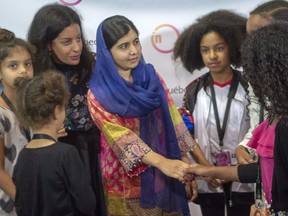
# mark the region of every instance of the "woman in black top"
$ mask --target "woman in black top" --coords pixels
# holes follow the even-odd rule
[[[35,70],[35,74],[42,72],[48,69],[57,69],[64,75],[70,91],[71,95],[66,112],[66,116],[64,124],[68,135],[59,139],[61,141],[76,146],[86,169],[90,171],[92,179],[92,184],[95,192],[97,204],[96,215],[105,216],[106,214],[104,199],[104,195],[101,177],[99,157],[99,150],[100,132],[93,122],[90,115],[87,104],[87,97],[88,85],[93,66],[95,62],[95,54],[89,51],[88,47],[85,43],[85,39],[81,23],[81,19],[77,12],[70,7],[55,3],[56,4],[48,4],[40,8],[34,17],[29,29],[28,36],[28,41],[37,48],[33,63]]]

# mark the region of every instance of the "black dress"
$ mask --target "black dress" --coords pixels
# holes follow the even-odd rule
[[[271,207],[275,212],[284,211],[288,211],[288,203],[287,199],[288,189],[288,128],[285,121],[281,120],[277,125],[275,131],[274,157],[274,168],[272,186],[272,200]]]
[[[15,203],[16,211],[18,216],[49,216],[53,215],[70,216],[94,215],[95,209],[96,208],[95,197],[91,184],[91,178],[84,168],[84,166],[75,147],[67,144],[57,142],[54,144],[49,146],[37,148],[24,148],[20,153],[13,174],[13,180],[16,186],[16,194]]]
[[[100,163],[100,131],[95,125],[92,119],[88,108],[87,97],[89,78],[90,77],[86,77],[85,80],[80,80],[81,73],[78,73],[73,66],[63,65],[56,65],[57,69],[63,73],[64,75],[71,94],[71,96],[66,112],[66,116],[64,124],[68,136],[60,138],[59,141],[70,144],[76,147],[79,153],[81,159],[84,163],[85,167],[89,172],[91,176],[93,189],[95,193],[96,199],[96,207],[95,216],[103,216],[107,215],[106,211],[106,207],[102,182],[102,177]]]

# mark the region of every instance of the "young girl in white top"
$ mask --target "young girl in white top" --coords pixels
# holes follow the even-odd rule
[[[0,29],[0,77],[3,88],[0,99],[0,177],[0,216],[12,216],[16,215],[14,206],[15,188],[11,176],[20,151],[28,141],[30,139],[30,135],[29,131],[24,129],[19,123],[15,113],[16,93],[17,89],[15,85],[15,80],[20,77],[25,78],[31,78],[33,75],[33,71],[31,55],[31,50],[28,44],[23,40],[15,37],[14,33],[4,29]]]

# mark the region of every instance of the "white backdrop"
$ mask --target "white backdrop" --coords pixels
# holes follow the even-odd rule
[[[84,32],[94,52],[96,48],[95,37],[98,24],[104,19],[112,15],[119,14],[124,15],[133,21],[140,32],[140,38],[143,48],[143,52],[146,62],[152,63],[164,79],[177,106],[181,106],[182,99],[185,86],[203,72],[197,71],[191,74],[184,70],[179,62],[175,62],[171,59],[173,45],[179,34],[184,28],[193,22],[196,18],[216,9],[230,9],[248,16],[249,12],[259,4],[266,0],[243,0],[239,1],[223,0],[146,0],[139,1],[135,0],[60,0],[56,1],[42,0],[1,0],[0,13],[0,27],[6,28],[15,32],[17,36],[26,39],[26,33],[34,14],[42,5],[53,2],[58,2],[76,8],[82,17],[83,21]]]
[[[243,14],[248,17],[249,12],[259,4],[268,0],[233,0],[156,0],[144,0],[140,1],[134,0],[59,0],[55,1],[43,0],[1,0],[0,13],[0,27],[8,29],[12,31],[19,37],[26,39],[26,34],[30,23],[36,11],[43,5],[48,3],[57,2],[68,5],[75,8],[82,15],[84,32],[93,51],[95,51],[96,47],[95,38],[97,26],[101,21],[109,16],[118,14],[123,15],[132,20],[140,32],[140,38],[143,48],[143,52],[146,62],[152,63],[164,79],[177,106],[181,106],[185,86],[194,79],[200,75],[204,70],[194,72],[192,75],[183,69],[179,62],[173,62],[172,58],[172,49],[175,41],[182,30],[200,16],[217,9],[229,9]],[[201,215],[198,208],[191,204],[191,211],[192,215],[197,216]]]

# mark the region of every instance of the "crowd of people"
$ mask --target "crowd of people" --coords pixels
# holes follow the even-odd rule
[[[286,102],[288,87],[288,47],[286,43],[288,36],[288,2],[284,0],[270,0],[258,6],[246,17],[231,10],[218,9],[199,17],[184,30],[177,39],[173,51],[173,60],[179,60],[190,73],[206,68],[207,72],[189,84],[186,88],[182,108],[176,107],[163,79],[153,65],[145,62],[139,37],[139,30],[129,18],[119,15],[107,17],[99,24],[96,34],[97,52],[91,51],[85,40],[80,14],[71,7],[56,3],[44,5],[35,14],[28,30],[27,41],[18,37],[11,31],[0,27],[0,78],[3,90],[0,99],[0,216],[44,216],[48,215],[91,216],[190,216],[189,202],[200,204],[202,216],[288,215],[288,203],[285,198],[288,191],[288,106]]]

